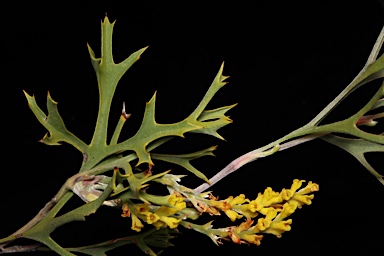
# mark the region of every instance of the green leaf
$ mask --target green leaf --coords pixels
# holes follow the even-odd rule
[[[88,48],[92,64],[95,70],[97,78],[99,91],[99,110],[95,129],[91,144],[90,145],[91,150],[90,154],[92,155],[94,151],[97,151],[99,147],[107,145],[107,130],[111,103],[115,90],[120,79],[129,68],[139,59],[141,55],[147,48],[147,46],[133,53],[121,63],[115,64],[113,60],[112,47],[112,38],[114,23],[110,23],[107,16],[101,25],[102,35],[101,58],[96,58],[94,52],[89,45]],[[93,161],[91,161],[92,165]]]
[[[127,140],[116,145],[111,145],[108,149],[114,153],[117,152],[121,152],[129,150],[134,150],[139,159],[137,165],[144,163],[153,164],[150,154],[148,153],[147,146],[158,139],[166,137],[175,136],[184,137],[184,134],[188,132],[195,132],[208,134],[223,139],[217,132],[218,129],[232,122],[224,113],[236,105],[233,105],[204,112],[205,108],[216,92],[227,83],[223,81],[228,77],[222,75],[223,68],[223,64],[222,64],[213,82],[202,100],[193,113],[183,120],[179,122],[171,124],[160,124],[155,121],[155,109],[156,93],[146,105],[145,111],[142,123],[139,129],[135,135]]]
[[[384,185],[384,176],[378,173],[368,162],[364,154],[370,152],[384,152],[384,145],[361,139],[355,139],[345,138],[338,136],[332,135],[328,135],[321,138],[326,141],[343,149],[355,157],[362,165]]]
[[[202,122],[204,121],[220,119],[224,119],[231,120],[228,116],[225,116],[225,113],[229,110],[236,106],[238,104],[233,104],[233,105],[222,107],[216,109],[210,110],[204,110],[201,114],[197,119],[197,120]]]
[[[205,125],[200,129],[190,131],[193,133],[198,133],[210,135],[222,140],[224,140],[224,139],[221,135],[217,133],[217,130],[223,127],[228,124],[232,123],[232,120],[228,119],[219,119],[217,120],[211,121]]]
[[[209,183],[209,181],[207,177],[190,164],[190,161],[203,156],[214,156],[213,152],[216,148],[216,146],[214,146],[197,152],[186,154],[175,155],[165,154],[161,154],[153,153],[151,154],[153,159],[164,161],[176,164],[181,166],[206,182]]]
[[[153,141],[157,140],[163,137],[173,136],[177,136],[184,137],[184,133],[195,129],[199,129],[200,127],[196,125],[188,123],[186,119],[178,123],[170,124],[158,124],[155,120],[155,109],[156,93],[152,98],[146,105],[145,111],[142,123],[139,129],[135,135],[129,139],[124,142],[116,145],[124,150],[134,150],[139,158],[137,165],[139,165],[142,163],[148,163],[153,165],[150,155],[147,151],[146,147]]]
[[[28,105],[33,112],[40,123],[48,130],[49,134],[50,135],[46,134],[40,141],[48,145],[60,145],[60,142],[65,142],[72,145],[76,148],[83,153],[87,150],[87,145],[66,129],[65,125],[58,111],[57,104],[51,97],[48,92],[47,98],[47,102],[48,116],[39,108],[37,104],[34,96],[29,96],[24,90],[24,93],[28,101]]]

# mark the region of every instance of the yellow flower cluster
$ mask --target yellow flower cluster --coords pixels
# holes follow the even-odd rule
[[[179,223],[182,219],[174,216],[174,214],[183,209],[186,208],[186,203],[184,202],[184,198],[175,194],[171,194],[168,199],[168,206],[164,206],[150,208],[149,204],[142,204],[124,203],[122,207],[123,212],[122,217],[131,217],[132,221],[132,230],[138,231],[139,233],[144,226],[141,221],[143,221],[154,226],[158,229],[167,226],[172,229],[177,227]]]
[[[224,200],[219,201],[211,197],[211,200],[206,200],[203,202],[209,206],[206,207],[213,207],[222,211],[233,221],[246,216],[247,220],[238,226],[229,227],[229,237],[236,243],[250,243],[259,245],[263,236],[259,233],[267,233],[275,235],[280,238],[283,232],[291,230],[292,219],[284,220],[289,216],[298,208],[305,204],[310,205],[314,195],[307,195],[320,189],[317,183],[308,182],[307,186],[301,189],[300,188],[305,181],[301,180],[295,179],[290,189],[283,189],[280,193],[274,191],[269,186],[263,193],[259,193],[257,198],[251,201],[242,194],[236,197],[230,197]],[[253,227],[254,219],[259,213],[265,216],[258,219],[256,224]]]
[[[166,227],[175,228],[180,224],[188,228],[197,230],[208,235],[215,243],[219,243],[220,239],[231,240],[236,243],[243,243],[260,245],[264,233],[272,234],[280,238],[284,232],[291,230],[292,219],[285,219],[303,205],[310,205],[314,196],[312,193],[319,190],[318,184],[310,182],[303,188],[300,188],[305,181],[295,179],[290,189],[284,189],[280,192],[275,192],[269,186],[263,193],[259,193],[256,199],[252,200],[246,198],[244,194],[235,197],[231,196],[224,200],[219,200],[208,192],[199,194],[195,194],[191,191],[181,190],[173,190],[172,194],[162,199],[157,197],[157,205],[152,205],[148,200],[141,204],[135,204],[128,200],[122,205],[123,212],[122,216],[132,218],[132,229],[139,232],[144,226],[142,222],[153,225],[158,229]],[[202,226],[187,222],[182,219],[192,216],[195,220],[201,213],[208,213],[211,215],[220,215],[220,212],[224,212],[232,221],[245,217],[247,219],[239,225],[221,229],[212,229],[211,222]],[[255,219],[260,213],[262,217]],[[189,208],[192,204],[194,208]]]

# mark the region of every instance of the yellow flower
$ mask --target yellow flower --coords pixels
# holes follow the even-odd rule
[[[260,212],[264,207],[268,207],[275,204],[279,203],[283,201],[280,193],[276,192],[273,191],[271,187],[267,187],[269,188],[265,189],[264,194],[259,193],[257,198],[249,203],[249,210],[253,212],[259,211]]]
[[[243,234],[245,235],[241,235],[241,239],[244,240],[249,243],[254,244],[258,246],[259,246],[263,237],[262,235],[250,234]]]
[[[135,212],[138,214],[145,212],[148,212],[149,210],[149,206],[146,204],[135,204],[134,207]]]
[[[284,203],[283,210],[277,216],[274,220],[274,222],[278,222],[283,220],[287,217],[291,215],[296,209],[297,207],[297,203],[294,202]]]
[[[232,208],[232,206],[229,202],[233,200],[233,199],[232,195],[225,200],[218,201],[214,200],[208,200],[204,202],[209,205],[215,207],[223,211],[224,211],[228,210]]]
[[[267,187],[269,188],[265,189],[262,199],[262,205],[265,206],[270,206],[276,203],[278,203],[282,201],[280,196],[278,192],[274,192],[271,187]]]
[[[150,212],[144,212],[142,217],[143,220],[147,222],[145,223],[152,224],[158,221],[160,218],[157,214]]]
[[[294,179],[293,183],[290,190],[294,193],[300,188],[303,182],[305,182],[305,180],[302,180]]]
[[[179,209],[175,207],[176,208],[172,208],[165,206],[161,206],[160,208],[155,211],[155,215],[156,214],[160,216],[167,216],[172,215],[176,213],[180,210],[182,209]]]
[[[144,227],[144,226],[136,215],[132,213],[131,215],[132,221],[132,225],[131,229],[136,231],[139,232],[142,230],[140,229]]]
[[[240,233],[241,232],[249,229],[253,223],[254,222],[253,220],[248,218],[245,222],[243,222],[237,227],[236,227],[235,231],[236,233]]]
[[[303,204],[309,205],[313,202],[310,200],[314,198],[314,196],[313,194],[309,195],[305,195],[295,194],[291,200],[289,201],[293,201],[297,202],[297,206],[299,209],[301,208]]]
[[[251,212],[255,212],[260,210],[264,207],[263,206],[261,202],[262,198],[262,194],[260,193],[258,193],[258,197],[254,200],[253,200],[248,204],[248,208]]]
[[[224,211],[226,215],[230,218],[231,221],[236,221],[234,220],[239,219],[243,217],[243,215],[241,215],[236,212],[232,210],[227,210],[225,211]]]
[[[181,220],[183,219],[177,219],[173,217],[161,216],[160,215],[160,220],[163,222],[172,229],[177,227],[179,222],[183,221]]]
[[[271,220],[270,220],[263,218],[259,218],[256,225],[255,226],[256,229],[260,231],[263,231],[270,227],[271,224]]]
[[[267,207],[269,208],[262,208],[259,212],[264,215],[268,216],[269,217],[265,217],[271,220],[277,215],[277,211],[276,209],[272,207]]]
[[[184,202],[184,198],[182,196],[178,196],[175,194],[171,194],[169,198],[168,197],[168,201],[169,205],[171,205],[180,210],[186,208],[186,202]]]
[[[292,224],[292,220],[290,219],[288,220],[277,222],[273,222],[268,229],[267,229],[262,232],[267,233],[268,233],[276,235],[279,239],[285,231],[290,231],[291,229],[290,223],[291,224]]]
[[[186,202],[183,201],[185,200],[181,197],[176,196],[176,194],[171,194],[168,200],[168,202],[169,204],[173,206],[173,207],[164,206],[164,205],[155,211],[155,214],[163,216],[167,216],[172,215],[176,213],[181,210],[186,208]]]
[[[241,205],[246,202],[250,202],[249,199],[246,199],[244,194],[242,194],[234,198],[232,196],[227,198],[224,202],[228,202],[221,208],[225,213],[231,220],[232,221],[234,221],[243,217],[243,213],[248,217],[252,218],[258,215],[251,212],[247,212],[248,210],[248,205]]]
[[[244,203],[245,202],[249,202],[249,199],[246,199],[244,194],[240,194],[240,195],[236,197],[229,201],[229,204],[232,206],[236,205],[240,205]]]
[[[282,200],[286,201],[290,199],[291,199],[294,194],[295,193],[288,189],[283,188],[280,194],[280,195],[282,199]]]
[[[267,208],[268,210],[265,215],[266,215],[265,219],[271,220],[275,218],[277,214],[277,210],[275,208],[271,207]]]
[[[266,210],[265,215],[266,215],[265,218],[260,218],[259,217],[258,222],[255,226],[258,230],[262,231],[266,229],[271,225],[272,221],[272,219],[276,217],[277,213],[277,210],[271,207],[269,208],[263,208]]]
[[[251,218],[252,219],[258,216],[258,212],[254,212],[250,210],[250,204],[243,204],[245,205],[240,205],[234,206],[235,210],[243,215],[247,218]]]
[[[302,195],[307,194],[313,192],[315,192],[319,190],[319,185],[315,183],[312,183],[312,181],[309,181],[306,187],[301,189],[300,190],[296,192],[296,194],[300,194]]]

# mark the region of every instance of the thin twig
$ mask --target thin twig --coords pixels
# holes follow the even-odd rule
[[[375,43],[371,52],[365,65],[365,67],[367,67],[373,63],[376,60],[381,48],[384,41],[384,27],[383,27]]]
[[[259,158],[264,157],[269,154],[267,152],[263,152],[256,150],[254,150],[243,155],[234,160],[210,179],[210,184],[206,183],[203,184],[194,189],[194,193],[200,193],[206,190],[227,176],[240,168],[246,164],[256,160]],[[323,133],[321,134],[313,134],[296,139],[282,144],[278,147],[276,151],[281,151],[298,145],[315,139],[327,134]],[[269,150],[275,150],[273,148]]]
[[[314,118],[310,121],[309,125],[316,125],[322,121],[344,98],[358,88],[360,83],[355,83],[367,69],[376,59],[379,53],[381,48],[384,41],[384,27],[383,27],[377,39],[367,60],[363,68],[347,87],[331,102]]]
[[[2,251],[1,249],[0,254],[10,253],[23,252],[27,252],[34,251],[41,246],[41,243],[36,243],[36,244],[21,246],[13,246],[6,248],[2,248]]]

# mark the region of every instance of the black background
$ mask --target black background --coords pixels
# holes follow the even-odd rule
[[[75,174],[81,163],[81,155],[68,145],[49,147],[37,142],[45,133],[44,128],[38,123],[29,109],[21,89],[35,95],[43,110],[48,89],[55,101],[59,102],[59,110],[69,130],[89,144],[97,114],[98,95],[95,75],[88,56],[86,41],[90,44],[98,57],[100,53],[100,22],[107,13],[111,21],[116,20],[113,45],[114,58],[116,63],[143,47],[150,45],[142,57],[127,73],[120,82],[111,111],[111,127],[118,120],[123,100],[129,113],[133,113],[125,126],[123,138],[132,136],[140,123],[146,101],[157,91],[157,122],[162,123],[176,122],[186,117],[204,95],[220,66],[225,60],[224,75],[230,75],[229,84],[219,91],[209,106],[210,108],[239,103],[229,114],[235,122],[219,131],[226,141],[222,141],[206,136],[192,136],[169,143],[163,152],[190,152],[219,144],[215,156],[196,160],[193,164],[210,177],[238,156],[264,145],[307,123],[347,85],[362,68],[384,23],[383,4],[379,1],[262,1],[253,3],[211,4],[194,2],[152,3],[124,3],[116,1],[42,2],[23,1],[3,10],[11,16],[3,20],[3,63],[2,118],[4,155],[1,182],[1,237],[8,235],[31,219],[56,192],[69,176]],[[176,255],[187,252],[191,254],[250,255],[277,255],[283,253],[302,255],[346,255],[350,253],[365,255],[383,255],[384,231],[383,215],[384,187],[351,156],[335,147],[320,141],[313,141],[250,164],[213,187],[214,194],[224,198],[242,193],[253,199],[269,185],[277,191],[290,186],[294,178],[309,180],[319,183],[321,189],[316,194],[312,205],[304,207],[293,215],[292,230],[279,239],[266,234],[260,246],[235,245],[229,242],[218,248],[204,235],[180,228],[182,234],[172,242],[177,246],[166,250],[162,255]],[[130,219],[120,218],[120,211],[103,207],[98,213],[87,218],[86,223],[72,223],[55,231],[53,236],[63,246],[78,246],[131,234]],[[364,104],[378,87],[374,84],[357,91],[330,116],[328,121],[338,120],[352,114]],[[134,245],[114,251],[107,255],[141,255]],[[379,169],[383,170],[382,154],[370,154],[368,159]],[[186,173],[176,167],[155,163],[155,172],[171,168],[176,173]],[[213,223],[216,228],[231,224],[223,216]],[[190,175],[182,183],[193,187],[200,182]],[[80,199],[72,199],[71,206],[81,205]],[[50,255],[37,251],[34,255]]]

